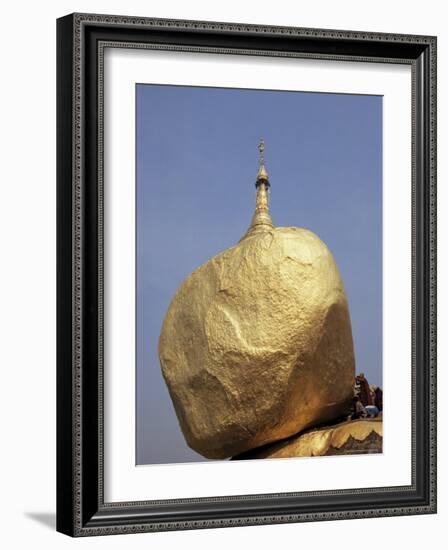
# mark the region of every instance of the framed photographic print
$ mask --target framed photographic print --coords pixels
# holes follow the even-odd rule
[[[57,529],[78,536],[431,513],[436,512],[436,37],[83,14],[58,19],[58,168],[58,454]]]

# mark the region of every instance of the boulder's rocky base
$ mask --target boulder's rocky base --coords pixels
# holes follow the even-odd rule
[[[363,454],[382,453],[383,428],[382,419],[363,419],[343,422],[335,425],[311,429],[291,438],[262,447],[264,448],[255,449],[232,458],[234,460],[272,458],[284,458]]]

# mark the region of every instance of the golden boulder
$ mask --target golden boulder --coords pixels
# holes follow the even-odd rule
[[[257,178],[257,202],[255,214],[248,232],[237,245],[217,255],[191,273],[178,289],[165,316],[159,342],[159,355],[163,374],[169,390],[181,428],[189,446],[205,457],[223,459],[290,436],[309,427],[348,414],[353,394],[355,366],[349,310],[341,278],[332,254],[324,243],[311,231],[294,227],[273,227],[268,208],[268,181],[266,171],[262,163]]]

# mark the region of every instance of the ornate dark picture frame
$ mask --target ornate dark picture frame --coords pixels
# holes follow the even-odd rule
[[[72,536],[81,536],[293,522],[436,513],[436,37],[280,27],[83,14],[72,14],[57,21],[57,139],[58,324],[57,381],[57,530]],[[412,67],[412,248],[412,485],[299,493],[268,494],[155,501],[109,503],[104,501],[103,478],[103,194],[102,165],[103,53],[108,44],[126,48],[148,48],[200,52],[225,53],[406,64]]]

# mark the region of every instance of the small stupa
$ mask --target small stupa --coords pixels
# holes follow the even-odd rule
[[[349,414],[352,401],[355,364],[349,309],[341,277],[331,252],[318,236],[309,230],[296,227],[275,227],[269,211],[270,182],[265,163],[265,145],[261,140],[259,166],[256,178],[256,204],[251,224],[239,243],[213,257],[190,274],[176,291],[163,322],[159,343],[159,354],[162,371],[183,433],[189,446],[205,457],[223,459],[290,437],[306,429]]]

